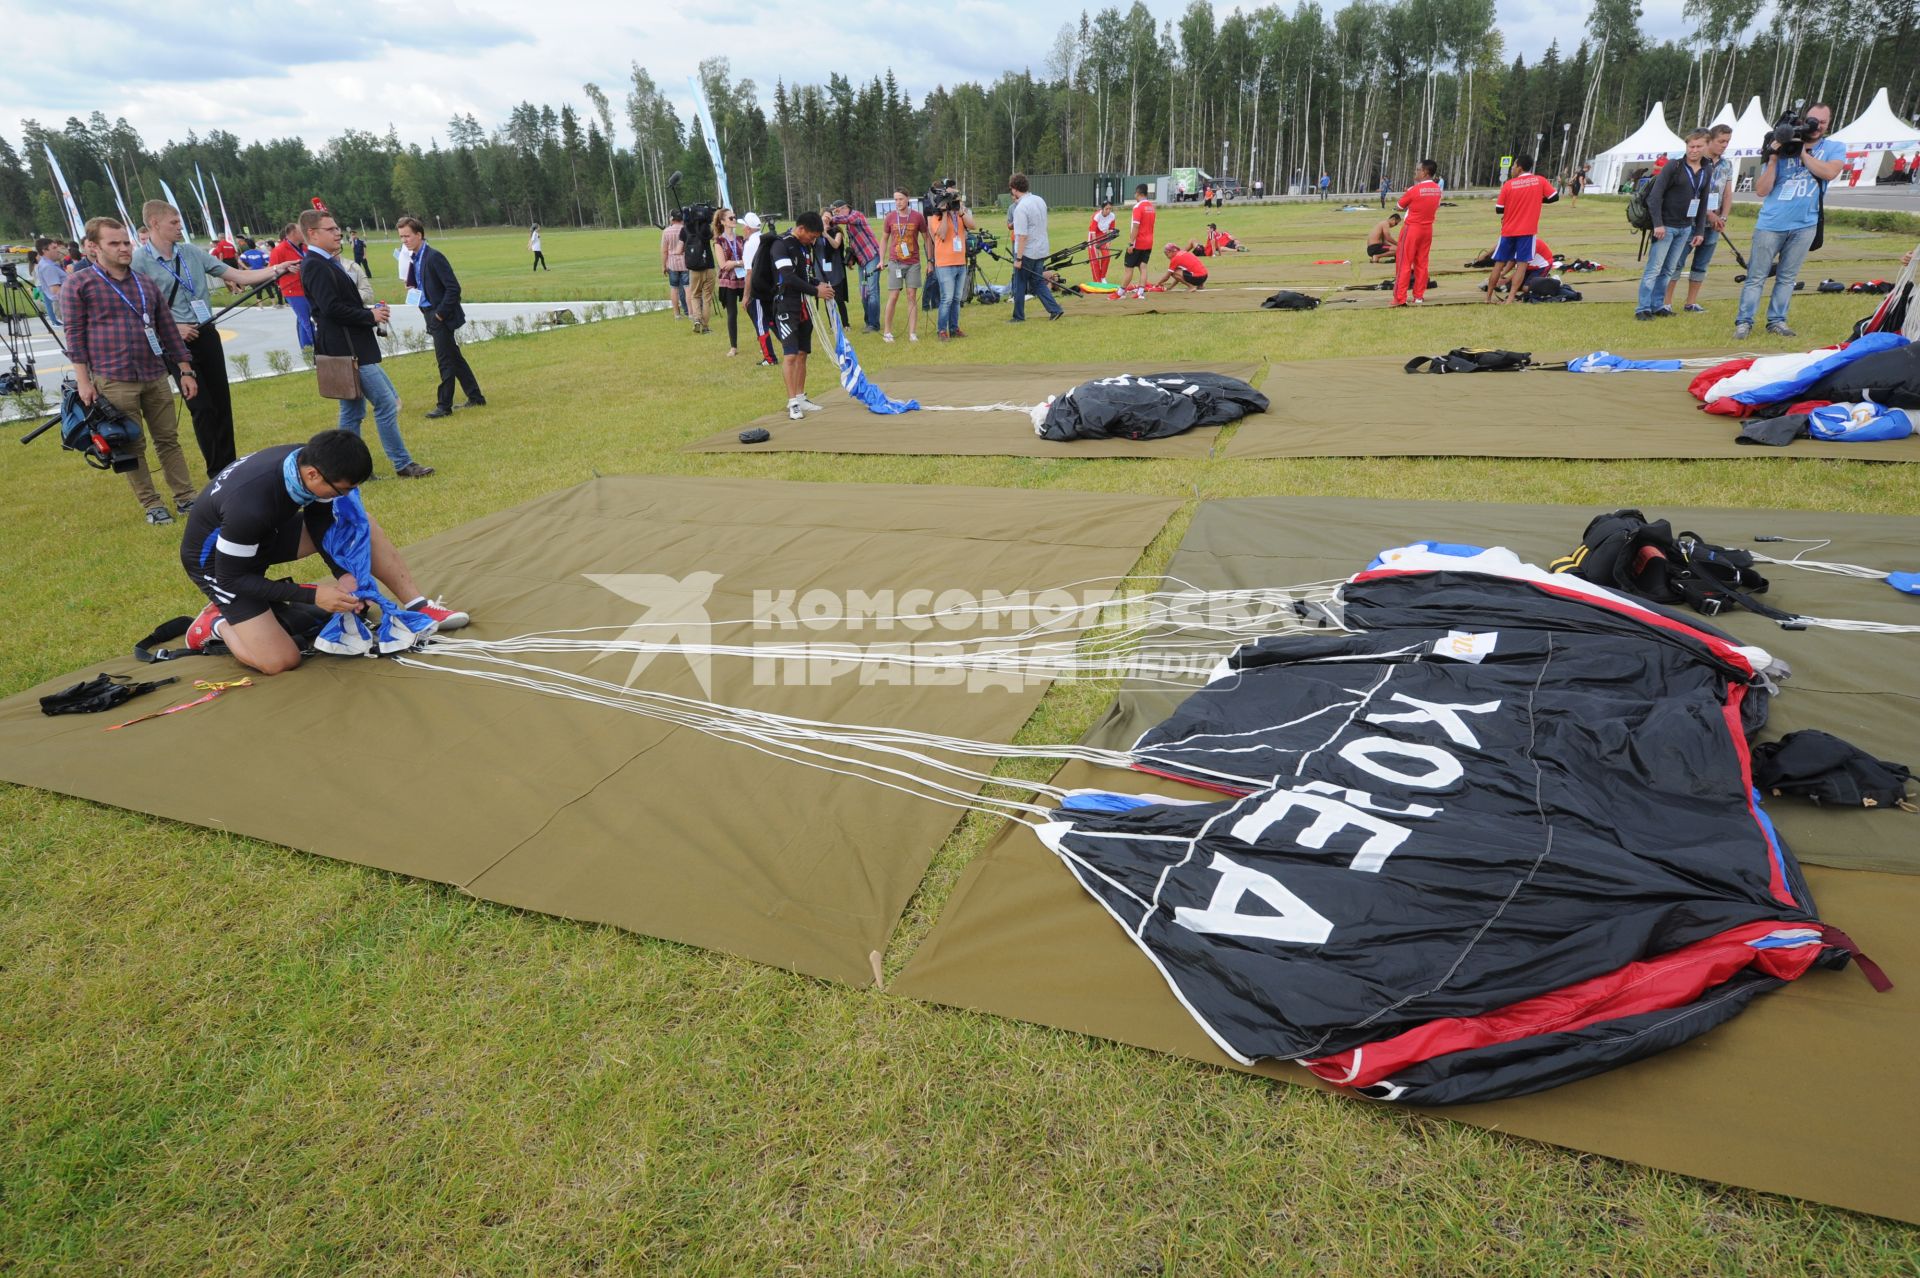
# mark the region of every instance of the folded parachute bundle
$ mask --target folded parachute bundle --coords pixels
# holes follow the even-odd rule
[[[1801,438],[1810,438],[1826,442],[1878,442],[1902,439],[1912,435],[1914,431],[1909,411],[1871,403],[1827,403],[1808,406],[1806,411],[1789,412],[1777,417],[1753,417],[1744,421],[1737,442],[1741,444],[1784,447]]]
[[[1821,280],[1817,287],[1816,291],[1822,294],[1835,294],[1847,292],[1849,287],[1839,281],[1830,278]]]
[[[1565,272],[1590,272],[1603,271],[1607,269],[1604,265],[1588,259],[1569,259],[1563,258],[1556,261],[1556,269]]]
[[[1149,957],[1202,1028],[1235,1060],[1297,1060],[1322,1079],[1372,1097],[1424,1105],[1479,1101],[1536,1092],[1648,1056],[1701,1035],[1784,983],[1857,956],[1845,935],[1821,922],[1796,863],[1763,814],[1749,776],[1749,738],[1766,719],[1768,655],[1694,621],[1571,577],[1552,576],[1504,551],[1418,546],[1388,553],[1342,587],[1335,605],[1347,631],[1274,635],[1237,649],[1208,684],[1135,744],[1137,767],[1228,793],[1211,804],[1098,794],[1068,796],[1039,834]]]
[[[1882,279],[1877,279],[1866,281],[1857,281],[1847,286],[1845,291],[1849,293],[1881,295],[1891,293],[1895,287],[1893,282]]]
[[[1806,400],[1834,402],[1873,402],[1895,407],[1920,407],[1920,353],[1899,333],[1874,332],[1841,346],[1801,353],[1726,361],[1702,372],[1688,387],[1708,412],[1745,418],[1770,405],[1787,405]]]
[[[1170,372],[1141,375],[1123,375],[1087,381],[1056,397],[1036,412],[1036,431],[1042,438],[1059,441],[1112,438],[1147,439],[1169,437],[1197,427],[1224,424],[1251,412],[1265,412],[1269,404],[1267,397],[1248,383],[1226,375],[1208,372]]]
[[[1470,348],[1454,348],[1445,355],[1417,356],[1406,363],[1403,370],[1408,373],[1428,372],[1441,374],[1493,371],[1519,371],[1532,366],[1532,354],[1498,349]]]
[[[1261,308],[1266,309],[1297,311],[1313,310],[1321,304],[1318,298],[1292,290],[1281,289],[1275,292],[1262,301]]]

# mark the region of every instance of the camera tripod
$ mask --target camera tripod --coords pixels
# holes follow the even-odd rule
[[[64,343],[34,299],[31,289],[20,279],[16,262],[0,263],[0,309],[4,309],[4,324],[0,326],[0,344],[4,344],[9,363],[7,372],[0,375],[0,395],[39,390],[35,359],[32,347],[32,323],[13,305],[16,295],[39,321],[60,350],[65,353]]]

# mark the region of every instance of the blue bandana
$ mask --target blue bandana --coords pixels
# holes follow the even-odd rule
[[[302,507],[321,500],[306,488],[299,477],[298,450],[286,456],[283,462],[283,479],[288,496]]]

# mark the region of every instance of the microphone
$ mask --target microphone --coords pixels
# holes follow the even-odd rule
[[[680,171],[676,170],[670,176],[667,182],[668,187],[677,187],[682,179],[682,175]]]

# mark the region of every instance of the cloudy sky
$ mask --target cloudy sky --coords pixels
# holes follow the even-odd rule
[[[810,28],[796,23],[790,6],[572,0],[433,0],[429,3],[324,5],[303,1],[212,0],[161,9],[114,0],[90,0],[64,22],[66,56],[47,57],[37,37],[20,47],[16,73],[0,79],[0,129],[17,140],[19,120],[30,117],[52,127],[95,110],[131,121],[148,144],[224,128],[246,141],[298,135],[315,145],[349,127],[384,133],[391,125],[406,142],[444,138],[446,120],[466,111],[491,128],[520,100],[587,109],[582,84],[597,81],[619,110],[633,60],[642,63],[662,86],[686,100],[685,80],[704,56],[727,56],[735,73],[760,83],[823,81],[831,70],[861,81],[889,68],[916,99],[938,84],[995,78],[1006,69],[1041,68],[1057,31],[1095,3],[1078,0],[947,0],[908,4],[892,0],[836,0]],[[1496,0],[1509,51],[1534,57],[1571,28],[1566,0]],[[1657,39],[1679,34],[1682,0],[1644,0],[1646,29]],[[16,32],[33,28],[24,0],[0,0]],[[1157,18],[1176,17],[1185,0],[1147,0]],[[749,23],[736,16],[757,9],[765,16]]]

